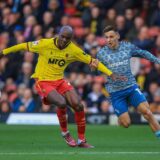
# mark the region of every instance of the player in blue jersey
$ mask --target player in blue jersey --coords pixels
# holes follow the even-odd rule
[[[97,59],[100,61],[107,67],[115,73],[126,76],[129,79],[126,81],[114,81],[108,77],[108,78],[107,82],[105,86],[108,92],[110,93],[112,104],[117,115],[118,116],[119,124],[125,127],[126,128],[128,128],[131,122],[128,112],[128,105],[130,105],[136,108],[144,117],[148,122],[155,135],[160,138],[160,126],[158,122],[154,117],[152,113],[149,108],[149,105],[145,97],[139,88],[134,77],[131,72],[130,61],[131,57],[141,57],[149,60],[152,62],[160,64],[160,59],[159,59],[154,56],[149,52],[145,50],[143,50],[128,42],[120,41],[122,42],[119,41],[120,37],[119,33],[117,32],[115,28],[111,26],[107,26],[104,30],[104,35],[106,39],[107,43],[107,45],[102,48],[97,54]]]

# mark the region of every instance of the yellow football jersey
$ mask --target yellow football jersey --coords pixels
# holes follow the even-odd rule
[[[75,61],[80,61],[88,64],[91,60],[91,57],[78,47],[72,42],[69,43],[67,47],[61,50],[60,49],[56,47],[55,42],[56,44],[56,38],[52,38],[50,39],[42,39],[38,41],[30,42],[28,42],[28,50],[32,52],[37,53],[39,54],[38,61],[35,69],[35,73],[32,76],[32,78],[37,78],[40,80],[55,80],[62,79],[64,75],[64,71],[67,66],[71,63]]]

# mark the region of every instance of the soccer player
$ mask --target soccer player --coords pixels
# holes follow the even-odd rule
[[[5,49],[0,53],[0,57],[8,54],[12,52],[16,52],[22,50],[38,53],[39,55],[38,61],[35,69],[35,73],[31,76],[36,80],[36,88],[44,103],[47,104],[55,104],[57,107],[57,114],[59,121],[62,135],[69,146],[73,147],[77,146],[85,148],[90,148],[94,147],[86,142],[85,133],[85,128],[86,126],[84,110],[83,106],[80,102],[77,94],[72,85],[64,79],[64,71],[67,66],[71,63],[75,61],[80,61],[94,66],[95,59],[92,59],[89,55],[85,53],[77,46],[71,41],[73,34],[72,28],[69,26],[62,27],[58,36],[54,38],[48,39],[42,39],[38,41],[31,42],[19,44]],[[75,112],[75,121],[77,125],[78,135],[78,142],[75,141],[70,134],[67,127],[66,109],[67,105],[71,106]],[[122,79],[124,81],[125,77],[114,74],[101,63],[98,63],[97,68],[104,73],[109,76],[114,80]]]
[[[103,32],[107,42],[107,45],[102,48],[97,54],[97,59],[103,63],[104,65],[115,73],[121,74],[127,77],[128,80],[124,82],[125,81],[118,80],[120,81],[114,81],[110,78],[108,76],[108,83],[106,83],[106,90],[110,93],[112,104],[114,108],[114,110],[118,117],[119,123],[121,125],[125,127],[126,128],[128,128],[131,122],[128,112],[128,104],[129,104],[137,109],[144,117],[148,122],[152,130],[155,134],[156,136],[160,138],[160,126],[158,122],[154,117],[152,113],[149,108],[149,105],[145,97],[138,87],[135,79],[131,72],[130,63],[131,56],[132,57],[139,57],[147,59],[155,63],[160,64],[160,59],[159,59],[154,56],[149,52],[145,50],[143,50],[128,42],[123,41],[119,42],[120,36],[119,34],[113,26],[107,26],[104,30]]]

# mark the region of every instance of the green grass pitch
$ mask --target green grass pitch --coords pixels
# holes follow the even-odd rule
[[[160,160],[160,140],[154,137],[154,136],[147,125],[145,126],[142,125],[138,126],[131,126],[130,128],[126,129],[117,126],[99,125],[87,125],[87,141],[96,147],[94,149],[72,148],[68,147],[64,142],[60,135],[59,126],[28,126],[8,125],[4,125],[0,124],[0,160]],[[72,135],[76,138],[76,125],[70,125],[69,128]]]

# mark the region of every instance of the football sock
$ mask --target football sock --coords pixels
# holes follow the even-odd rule
[[[81,112],[75,112],[75,120],[77,125],[78,135],[78,139],[81,140],[85,140],[85,130],[86,124],[85,115],[84,111],[79,111]]]
[[[159,130],[155,132],[156,137],[160,138],[160,130]]]
[[[56,110],[59,121],[60,127],[62,132],[65,133],[66,133],[68,129],[67,128],[67,119],[66,110],[68,109],[64,108],[66,109],[58,108],[57,106],[57,110]]]

